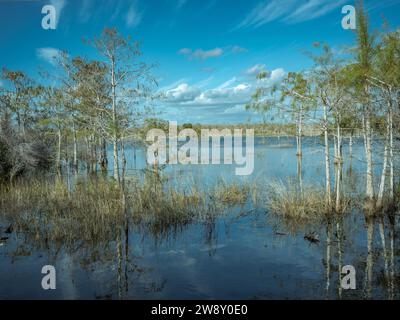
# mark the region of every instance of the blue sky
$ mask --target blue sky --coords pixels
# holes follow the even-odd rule
[[[157,0],[0,0],[0,64],[9,68],[25,70],[35,79],[40,68],[52,69],[52,57],[60,50],[66,50],[71,54],[97,59],[95,50],[82,44],[82,38],[90,38],[100,33],[104,27],[116,27],[123,33],[141,41],[144,61],[158,65],[154,72],[159,82],[159,90],[165,92],[167,98],[157,106],[162,112],[162,117],[180,122],[219,123],[240,123],[260,120],[257,115],[244,111],[244,105],[250,98],[257,84],[254,78],[258,71],[269,71],[269,82],[280,81],[287,71],[305,70],[312,64],[303,52],[311,49],[312,43],[318,41],[327,42],[337,50],[352,44],[355,33],[341,28],[341,8],[348,4],[353,5],[354,1],[344,0]],[[382,24],[382,15],[389,21],[391,28],[398,28],[400,20],[400,0],[365,0],[373,29],[379,28]],[[47,4],[52,4],[57,8],[58,18],[56,30],[45,30],[41,28],[41,8]]]

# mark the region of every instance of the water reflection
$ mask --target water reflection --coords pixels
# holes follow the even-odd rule
[[[135,149],[134,165],[127,159],[123,196],[112,199],[112,210],[120,212],[111,218],[105,214],[101,216],[104,221],[92,231],[82,225],[68,225],[67,211],[60,215],[59,225],[48,226],[45,215],[39,220],[31,220],[26,216],[25,227],[13,231],[0,247],[0,298],[31,298],[148,299],[152,298],[171,299],[175,298],[188,299],[282,299],[289,298],[312,299],[399,299],[399,273],[395,263],[399,258],[397,231],[396,210],[390,209],[377,215],[356,206],[348,213],[346,195],[355,193],[361,179],[354,161],[351,174],[347,175],[349,168],[339,163],[335,168],[335,193],[341,196],[335,212],[321,220],[299,225],[266,211],[252,196],[244,202],[225,204],[206,191],[216,184],[217,172],[223,173],[225,181],[232,179],[230,168],[215,166],[211,173],[200,168],[191,168],[192,176],[182,175],[187,181],[178,186],[178,173],[186,168],[154,168],[142,166],[139,149]],[[302,194],[306,182],[318,180],[322,185],[321,166],[316,165],[315,157],[323,159],[313,146],[305,143],[303,157],[293,156],[293,148],[273,148],[273,152],[265,145],[258,146],[258,163],[267,163],[272,169],[265,173],[267,180],[273,177],[295,177]],[[56,292],[46,292],[39,289],[41,265],[55,264],[59,275]],[[357,269],[357,290],[344,290],[341,285],[341,267],[351,264]],[[70,173],[59,182],[68,186],[65,197],[70,197],[75,187],[80,187],[82,175]],[[12,221],[5,212],[0,223],[0,236]],[[142,170],[139,177],[130,176],[131,165]],[[304,239],[306,234],[313,234],[318,241],[311,242]],[[149,190],[136,189],[136,178]],[[201,190],[189,190],[188,185],[193,185],[194,180]],[[94,187],[101,190],[102,184],[94,178]],[[133,211],[138,202],[142,212]],[[353,145],[355,155],[361,146]],[[68,235],[61,231],[69,227]]]

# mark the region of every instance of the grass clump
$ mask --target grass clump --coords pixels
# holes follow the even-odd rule
[[[294,220],[299,223],[303,223],[315,221],[321,219],[326,215],[327,211],[325,203],[325,196],[323,192],[311,186],[303,186],[302,188],[290,182],[286,185],[281,182],[272,182],[268,188],[268,196],[267,207],[268,211],[285,219],[289,219]]]
[[[236,205],[245,204],[249,197],[250,193],[250,189],[249,185],[245,184],[240,184],[236,182],[229,184],[222,180],[217,186],[213,192],[213,196],[215,197],[215,200],[219,201],[224,204],[229,205]]]

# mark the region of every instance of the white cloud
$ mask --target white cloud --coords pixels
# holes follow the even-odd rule
[[[167,102],[180,103],[189,102],[187,101],[192,101],[201,93],[200,89],[194,86],[190,86],[186,83],[182,83],[177,86],[177,87],[167,90],[165,94],[166,96]]]
[[[221,86],[214,89],[210,89],[203,92],[199,95],[191,102],[187,102],[184,104],[201,105],[222,105],[233,104],[244,103],[248,102],[251,96],[252,92],[252,86],[248,84],[244,83],[240,83],[236,85],[228,87],[225,86],[221,87]]]
[[[267,77],[260,80],[257,80],[257,83],[262,86],[266,86],[266,87],[278,84],[282,81],[286,75],[286,71],[285,70],[281,68],[277,68],[267,73]]]
[[[273,82],[278,82],[282,80],[285,77],[286,73],[283,68],[280,68],[276,69],[271,72],[270,79]]]
[[[266,65],[264,64],[257,64],[252,67],[247,69],[245,72],[247,75],[255,77],[256,76],[262,72],[266,72]]]
[[[226,105],[244,103],[250,99],[252,87],[250,84],[240,83],[235,84],[237,78],[233,78],[214,88],[201,91],[200,86],[196,85],[192,86],[186,83],[182,83],[173,88],[166,91],[165,93],[167,102],[185,106],[209,106]]]
[[[306,1],[290,0],[273,0],[261,3],[254,8],[242,21],[235,29],[247,27],[251,27],[256,28],[271,22],[274,21],[282,21],[289,24],[293,23],[297,23],[318,18],[327,14],[345,3],[347,0],[340,0],[336,1],[328,0],[310,0]]]
[[[229,107],[225,111],[228,113],[239,112],[239,105],[243,105],[249,102],[257,86],[262,86],[267,87],[280,82],[286,75],[285,69],[278,68],[267,73],[267,78],[258,81],[254,79],[250,81],[243,81],[243,78],[234,77],[213,88],[203,89],[204,85],[210,83],[211,77],[194,85],[190,85],[186,82],[181,83],[177,82],[165,88],[169,88],[165,92],[166,98],[166,102],[175,106],[179,106],[194,107],[198,106],[207,107]],[[265,65],[259,64],[247,70],[254,72],[257,70],[266,70]],[[235,109],[229,109],[235,107]]]
[[[186,83],[188,80],[186,78],[182,78],[168,85],[166,85],[160,88],[159,91],[164,92],[168,91],[169,90],[174,88],[183,83]]]
[[[221,56],[223,53],[223,49],[219,48],[217,48],[209,50],[197,49],[193,51],[192,49],[188,48],[183,48],[178,51],[178,54],[185,55],[189,57],[189,59],[196,59],[205,60],[209,58],[213,58]]]
[[[333,1],[321,0],[311,0],[307,2],[296,8],[297,9],[286,18],[284,20],[289,23],[296,23],[311,20],[325,15],[332,11],[346,2],[346,0]]]
[[[142,19],[142,13],[138,11],[136,3],[136,0],[129,8],[125,17],[125,19],[127,27],[133,28],[140,24],[140,23]]]
[[[56,11],[56,27],[57,27],[63,10],[66,4],[66,0],[50,0],[50,4],[53,5]]]
[[[218,89],[223,89],[228,87],[235,83],[238,80],[236,79],[238,78],[234,77],[230,79],[225,82],[218,87]]]
[[[37,57],[53,65],[57,64],[56,63],[56,58],[60,56],[61,52],[61,51],[55,48],[48,47],[46,48],[38,48],[36,51],[36,53]]]

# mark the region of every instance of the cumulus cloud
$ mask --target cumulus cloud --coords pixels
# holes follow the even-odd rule
[[[221,56],[224,52],[223,49],[219,48],[208,50],[199,49],[193,50],[189,48],[183,48],[178,51],[178,54],[184,55],[189,57],[189,59],[197,59],[204,60]]]
[[[200,94],[200,89],[194,86],[191,86],[186,83],[182,83],[180,84],[174,88],[167,90],[165,94],[167,102],[180,103],[182,103],[192,101]]]
[[[61,52],[61,51],[55,48],[47,47],[45,48],[38,48],[36,51],[36,53],[37,57],[53,65],[57,64],[56,63],[56,58],[60,56]]]
[[[286,73],[283,68],[278,68],[276,69],[271,71],[270,78],[271,81],[275,83],[278,82],[282,81],[286,74]]]
[[[239,105],[244,105],[249,102],[257,87],[260,86],[268,87],[278,83],[284,79],[286,73],[284,69],[278,68],[268,72],[264,64],[258,64],[247,70],[255,73],[259,71],[266,71],[268,76],[264,79],[260,80],[255,79],[251,80],[241,77],[233,77],[222,83],[218,86],[211,88],[206,88],[210,83],[209,79],[214,79],[211,77],[195,85],[191,85],[186,82],[177,82],[172,85],[165,87],[166,102],[175,106],[180,106],[193,107],[200,106],[204,108],[219,107],[226,107],[226,113],[239,112]],[[236,107],[231,110],[228,109]]]
[[[182,83],[173,88],[170,89],[165,92],[167,102],[187,106],[210,106],[245,103],[249,100],[251,96],[252,86],[249,84],[236,82],[236,78],[232,78],[219,86],[211,89],[201,90],[199,86],[192,86],[186,83]]]
[[[230,105],[235,104],[244,103],[248,102],[251,96],[253,90],[251,85],[246,83],[234,83],[230,80],[217,87],[203,91],[199,94],[192,100],[182,103],[183,105],[194,106],[207,106]]]

